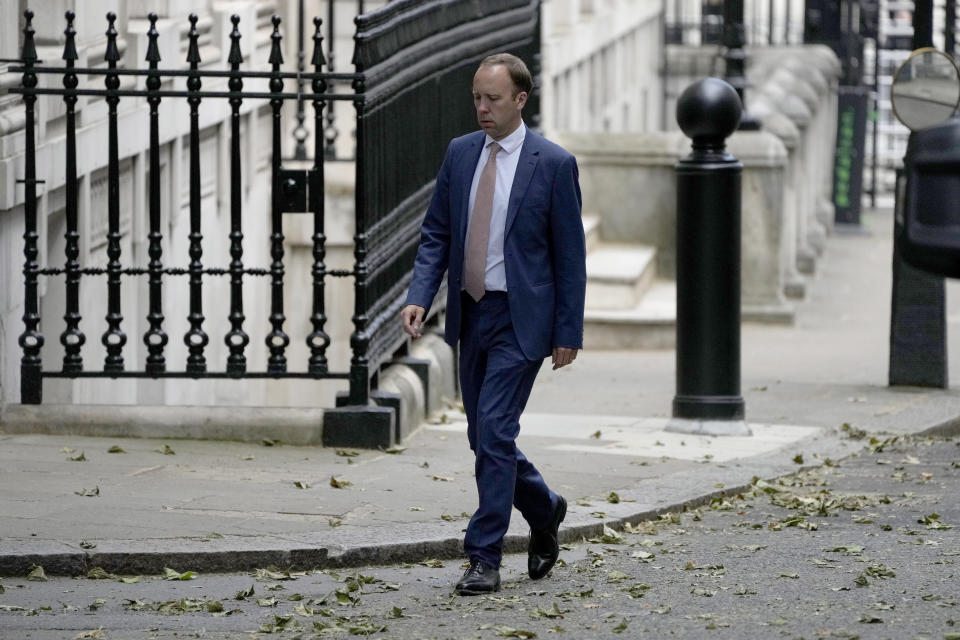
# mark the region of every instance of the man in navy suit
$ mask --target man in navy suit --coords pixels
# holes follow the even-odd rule
[[[524,62],[511,54],[497,54],[483,59],[474,77],[472,89],[477,118],[482,130],[451,140],[438,175],[434,194],[422,225],[421,241],[402,319],[404,330],[415,338],[420,337],[421,325],[446,272],[448,280],[445,338],[453,346],[460,345],[460,378],[470,446],[474,452],[479,505],[468,526],[463,545],[471,563],[456,587],[457,594],[472,595],[498,591],[502,543],[515,505],[531,528],[527,567],[531,579],[543,578],[559,558],[558,528],[566,513],[566,500],[549,488],[538,471],[515,446],[519,420],[543,360],[551,355],[554,370],[572,363],[582,345],[585,286],[585,247],[577,166],[574,156],[526,128],[520,115],[532,88],[532,78]]]

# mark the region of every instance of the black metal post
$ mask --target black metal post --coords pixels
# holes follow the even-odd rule
[[[24,210],[25,229],[24,234],[24,313],[22,317],[25,331],[19,336],[18,342],[23,352],[21,360],[21,403],[26,404],[40,404],[42,399],[42,363],[40,353],[45,340],[39,330],[40,317],[38,311],[38,253],[35,135],[35,110],[36,94],[32,91],[37,87],[38,79],[33,67],[37,60],[32,21],[34,13],[26,9],[25,14],[24,39],[21,57],[24,69],[22,81],[25,110],[25,172],[23,181],[25,193]]]
[[[105,57],[109,72],[105,77],[105,86],[108,92],[106,99],[108,107],[108,192],[107,273],[108,311],[105,319],[108,327],[100,339],[106,350],[104,371],[115,373],[124,371],[123,349],[127,340],[127,335],[120,329],[123,318],[121,310],[121,244],[119,202],[118,106],[121,97],[116,93],[120,86],[119,76],[116,72],[120,57],[117,42],[118,33],[115,27],[116,13],[108,12],[107,46]]]
[[[692,85],[683,92],[677,103],[677,122],[686,135],[693,139],[692,153],[676,165],[677,189],[677,300],[676,393],[673,403],[673,418],[667,430],[722,435],[749,435],[750,431],[744,421],[745,405],[740,389],[740,256],[741,230],[741,176],[743,165],[725,150],[725,139],[737,129],[742,112],[742,104],[733,86],[716,78],[707,78]]]
[[[302,161],[307,159],[306,144],[307,133],[304,123],[306,118],[303,98],[298,96],[296,118],[297,124],[293,133],[296,142],[294,159]],[[298,0],[298,44],[297,65],[298,73],[302,74],[305,70],[304,33],[304,0]],[[299,76],[297,82],[297,92],[299,96],[302,92],[303,82]],[[317,129],[317,134],[321,130]]]
[[[312,239],[313,243],[312,252],[313,256],[312,277],[313,292],[311,321],[312,331],[307,337],[307,344],[310,349],[310,354],[308,369],[311,373],[325,373],[328,369],[326,350],[330,343],[330,336],[323,330],[326,322],[325,307],[325,227],[324,223],[325,205],[323,194],[324,174],[324,139],[319,133],[323,130],[323,124],[325,100],[315,97],[313,103],[315,119],[314,128],[317,133],[314,137],[314,165],[313,172],[315,183],[311,185],[311,196],[310,209],[312,213],[314,226]],[[325,62],[322,49],[322,20],[318,17],[314,18],[315,31],[313,37],[314,45],[312,62],[315,73],[319,74]],[[315,96],[325,93],[327,86],[325,81],[319,77],[314,77],[312,88]]]
[[[363,76],[359,76],[354,82],[357,135],[356,192],[355,196],[356,218],[356,234],[354,238],[355,272],[355,312],[352,319],[355,329],[350,338],[352,353],[350,373],[349,405],[365,405],[369,403],[370,370],[368,352],[370,337],[368,331],[370,302],[368,276],[367,249],[367,191],[365,163],[360,161],[360,154],[364,147],[367,123],[365,121],[364,84]]]
[[[235,95],[229,99],[231,107],[231,168],[230,175],[231,189],[230,193],[231,225],[230,239],[231,309],[229,316],[231,328],[224,340],[230,351],[227,362],[227,373],[239,376],[246,372],[245,348],[249,342],[249,337],[243,330],[244,315],[243,308],[243,269],[242,196],[241,152],[240,148],[241,136],[240,109],[242,102],[243,81],[239,69],[243,59],[239,44],[240,36],[238,26],[240,19],[238,15],[232,15],[231,20],[233,27],[230,37],[232,46],[227,60],[231,66],[231,74],[228,87]]]
[[[281,168],[281,109],[284,101],[279,95],[283,90],[283,81],[280,75],[283,60],[281,48],[282,37],[279,31],[281,19],[277,16],[273,16],[272,48],[269,60],[272,70],[269,88],[276,96],[270,100],[272,111],[272,169],[271,194],[272,198],[271,213],[272,230],[271,237],[271,308],[270,323],[272,328],[265,341],[270,352],[268,362],[268,371],[272,373],[281,373],[286,370],[287,362],[284,352],[290,341],[289,337],[283,332],[283,325],[285,321],[283,295],[284,267],[283,259],[284,255],[282,219],[283,214],[281,201],[282,197],[279,179]]]
[[[873,80],[874,106],[872,117],[871,144],[871,181],[870,204],[871,208],[875,208],[878,189],[877,181],[878,179],[878,153],[879,105],[880,100],[879,91],[880,55],[882,43],[878,28],[874,35],[874,57]]]
[[[750,84],[746,77],[746,65],[749,57],[744,47],[746,43],[744,24],[744,5],[743,0],[725,0],[723,7],[723,44],[726,49],[724,56],[726,67],[724,80],[735,89],[744,107],[738,130],[757,130],[761,129],[761,122],[748,113],[745,107],[745,90]]]
[[[542,2],[537,2],[537,25],[534,32],[534,44],[530,70],[533,80],[533,94],[528,102],[529,115],[528,116],[531,129],[537,133],[542,135],[542,99],[542,54],[541,39],[542,17]]]
[[[199,108],[201,101],[199,94],[202,84],[198,69],[201,60],[198,41],[199,33],[196,28],[198,16],[192,12],[189,16],[190,25],[187,61],[190,65],[190,75],[187,81],[187,87],[191,94],[187,101],[190,106],[190,174],[189,187],[190,229],[189,238],[190,308],[188,319],[190,327],[183,339],[189,351],[186,368],[188,373],[202,375],[207,369],[204,351],[210,339],[202,328],[204,317],[202,307],[202,285],[203,281],[201,215],[202,204],[199,117]]]
[[[159,35],[156,29],[157,13],[150,13],[148,17],[150,22],[148,51],[146,57],[150,71],[146,83],[150,94],[147,99],[150,106],[149,195],[149,271],[149,312],[147,316],[149,327],[143,338],[148,350],[146,361],[146,373],[151,374],[162,373],[165,369],[165,359],[163,351],[168,339],[162,328],[164,317],[162,311],[162,243],[160,199],[159,113],[161,78],[157,67],[161,58],[157,41]]]
[[[955,54],[956,38],[956,0],[945,0],[945,25],[944,29],[945,41],[945,51],[953,58]]]
[[[336,155],[336,151],[335,146],[338,135],[335,123],[335,103],[331,102],[328,106],[326,116],[326,124],[323,130],[323,136],[325,141],[324,154],[326,158],[333,159]],[[328,27],[328,52],[326,58],[327,72],[331,74],[335,72],[335,0],[328,0],[328,13],[327,17]],[[315,134],[317,135],[321,134],[319,130]]]
[[[946,299],[944,278],[916,268],[906,263],[901,256],[898,235],[895,231],[892,265],[893,272],[888,383],[892,386],[899,385],[948,388],[946,317]],[[933,46],[933,0],[916,0],[914,4],[913,25],[914,29],[913,50]],[[902,216],[906,189],[901,187],[904,177],[898,173],[896,196],[896,214]]]
[[[782,43],[789,45],[790,43],[791,18],[792,10],[792,0],[785,0],[785,9],[784,32],[784,42]]]
[[[76,145],[76,119],[75,108],[78,98],[75,92],[78,85],[78,79],[74,69],[78,57],[75,44],[74,12],[68,10],[65,14],[67,22],[64,51],[62,56],[66,67],[63,82],[65,90],[64,97],[66,108],[66,177],[65,186],[66,222],[65,245],[66,301],[64,319],[66,326],[60,337],[60,341],[65,350],[62,369],[64,373],[75,373],[83,370],[81,350],[86,338],[79,328],[81,317],[79,310],[80,282],[78,215],[78,187]]]

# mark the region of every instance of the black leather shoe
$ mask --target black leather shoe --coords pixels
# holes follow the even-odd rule
[[[531,530],[528,552],[528,573],[531,579],[537,580],[546,576],[553,567],[559,557],[558,529],[566,514],[567,503],[563,497],[558,495],[558,503],[552,519],[548,527],[540,530]]]
[[[491,566],[479,560],[471,560],[470,566],[455,587],[455,592],[460,595],[479,595],[499,591],[500,587],[500,578],[499,571]]]

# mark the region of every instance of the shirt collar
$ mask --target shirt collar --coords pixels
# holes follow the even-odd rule
[[[497,142],[501,148],[501,153],[511,154],[521,146],[524,141],[526,132],[525,124],[521,121],[520,125],[515,131]],[[484,146],[487,147],[494,141],[492,137],[487,134],[485,138]]]

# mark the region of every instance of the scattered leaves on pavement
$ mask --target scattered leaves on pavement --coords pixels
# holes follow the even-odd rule
[[[179,572],[170,568],[163,568],[163,578],[166,580],[171,580],[182,581],[191,580],[197,577],[197,573],[193,571]]]

